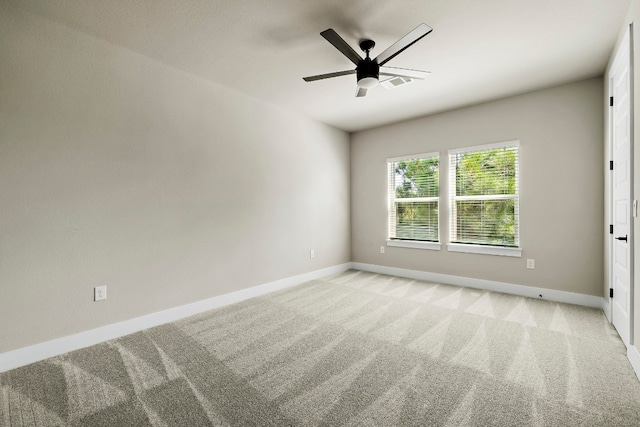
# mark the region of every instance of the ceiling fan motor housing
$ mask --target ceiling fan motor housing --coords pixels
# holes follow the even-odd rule
[[[374,86],[378,83],[379,75],[379,66],[377,62],[367,57],[367,58],[361,60],[357,67],[357,79],[359,87],[369,88]]]

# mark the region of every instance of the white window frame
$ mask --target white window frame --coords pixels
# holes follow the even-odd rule
[[[398,247],[418,249],[437,250],[441,249],[440,229],[441,211],[441,197],[440,190],[438,196],[433,197],[407,198],[395,199],[390,192],[391,165],[398,162],[408,160],[422,159],[430,157],[438,157],[439,167],[442,165],[442,159],[439,152],[431,152],[397,157],[387,158],[387,186],[388,190],[387,197],[388,208],[387,217],[387,234],[386,245],[390,247]],[[392,239],[388,236],[395,235],[394,225],[390,220],[391,211],[395,209],[395,204],[397,201],[406,202],[410,201],[415,202],[432,202],[434,201],[438,203],[438,241],[422,241],[412,240]]]
[[[512,140],[503,142],[447,150],[449,182],[448,195],[449,199],[447,205],[449,208],[448,214],[449,230],[449,236],[447,246],[448,252],[455,252],[472,253],[503,256],[521,257],[522,253],[520,242],[519,208],[520,190],[520,140]],[[456,192],[455,169],[451,161],[451,155],[454,154],[487,150],[498,148],[507,148],[510,147],[518,147],[518,162],[516,172],[516,194],[512,195],[504,195],[456,196]],[[456,230],[456,201],[461,200],[497,200],[499,199],[514,199],[515,221],[515,239],[516,247],[484,245],[485,244],[459,243],[453,243],[451,242]]]

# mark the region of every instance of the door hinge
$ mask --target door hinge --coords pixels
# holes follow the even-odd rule
[[[610,99],[610,107],[612,107],[614,105],[613,100],[613,96],[611,96]]]
[[[609,169],[612,170],[613,170],[613,160],[610,160],[609,165]]]
[[[611,225],[613,224],[609,225],[609,233],[612,234],[613,234],[613,225]]]
[[[612,298],[613,298],[613,292],[614,292],[613,288],[610,288],[609,291],[610,291],[609,293],[609,297]]]

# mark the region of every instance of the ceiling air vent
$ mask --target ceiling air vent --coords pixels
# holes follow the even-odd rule
[[[409,83],[412,82],[412,79],[408,77],[403,77],[397,76],[399,77],[393,77],[384,81],[380,82],[382,86],[383,86],[388,89],[389,89],[404,85]]]

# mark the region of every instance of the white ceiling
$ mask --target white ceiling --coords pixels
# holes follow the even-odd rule
[[[191,73],[348,131],[355,131],[554,85],[602,75],[630,0],[327,0],[315,1],[281,0],[20,0],[20,4],[38,14]],[[372,89],[365,98],[355,98],[355,75],[307,83],[301,77],[355,68],[352,63],[318,34],[331,27],[359,52],[358,39],[371,37],[376,43],[372,58],[423,21],[435,30],[386,65],[432,71],[427,79],[389,90],[379,87]]]

